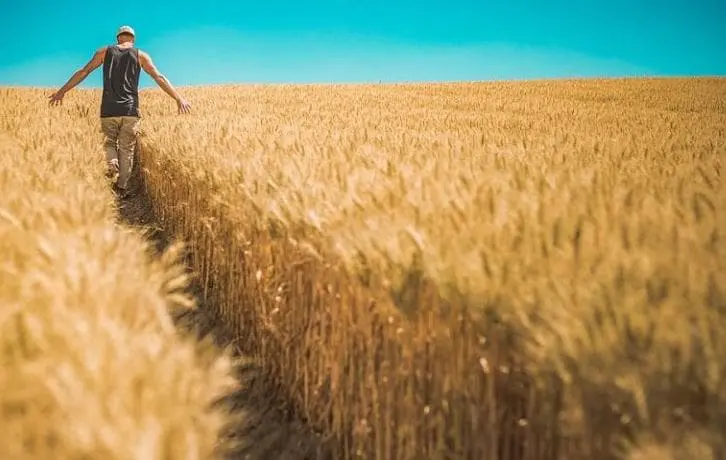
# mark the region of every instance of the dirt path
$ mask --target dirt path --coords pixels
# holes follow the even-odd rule
[[[288,406],[284,401],[273,399],[270,395],[275,394],[265,376],[264,369],[252,360],[243,360],[238,369],[238,377],[241,384],[241,390],[230,395],[222,402],[241,416],[242,422],[220,436],[232,442],[233,447],[226,449],[223,459],[266,460],[284,459],[289,460],[319,460],[332,458],[322,439],[300,420],[285,410]],[[145,191],[137,160],[131,185],[135,193],[132,197],[118,203],[122,224],[146,229],[157,250],[163,251],[170,239],[158,224],[148,197]],[[200,306],[199,310],[175,318],[178,327],[195,332],[201,338],[211,334],[217,344],[224,345],[230,343],[230,337],[210,312],[215,310],[207,308],[196,287],[192,287]]]

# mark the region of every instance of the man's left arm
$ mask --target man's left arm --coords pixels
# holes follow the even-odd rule
[[[93,56],[81,69],[77,70],[63,86],[49,97],[51,105],[56,105],[62,102],[64,95],[80,83],[91,73],[103,63],[105,55],[106,48],[104,47],[95,52]]]

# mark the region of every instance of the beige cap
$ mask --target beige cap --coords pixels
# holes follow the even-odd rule
[[[124,25],[119,28],[116,35],[117,36],[123,33],[127,33],[130,34],[135,37],[135,34],[134,29],[127,25]]]

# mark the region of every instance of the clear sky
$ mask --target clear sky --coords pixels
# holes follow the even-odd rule
[[[517,79],[610,76],[657,76],[726,75],[726,0],[436,0],[348,0],[294,1],[155,0],[135,2],[106,2],[79,0],[0,0],[0,28],[3,34],[3,48],[0,54],[0,84],[59,87],[103,45],[113,43],[116,27],[127,23],[136,29],[138,47],[150,53],[160,70],[176,85],[220,83],[429,81]],[[100,68],[80,86],[97,87],[102,83]],[[155,84],[144,74],[142,87]]]

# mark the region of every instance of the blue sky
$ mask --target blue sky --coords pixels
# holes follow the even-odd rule
[[[379,1],[330,0],[311,2],[282,0],[256,1],[188,0],[105,3],[96,1],[38,0],[26,3],[15,0],[0,0],[0,26],[5,44],[0,57],[0,85],[59,87],[102,45],[113,43],[116,27],[129,23],[137,31],[137,46],[150,53],[160,69],[176,86],[217,83],[342,82],[488,80],[609,76],[655,76],[726,75],[726,0],[615,0],[603,1],[527,0],[489,1],[459,0]],[[102,83],[100,68],[80,86],[97,88]],[[142,76],[142,86],[155,85],[148,76]]]

